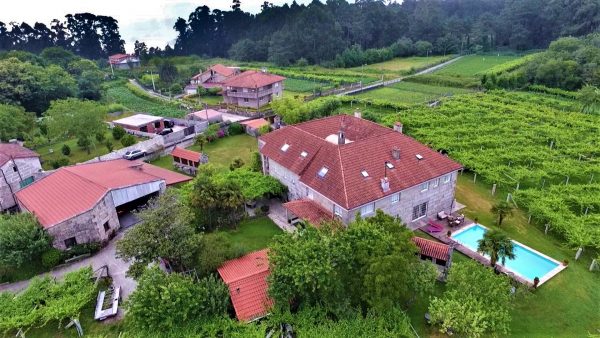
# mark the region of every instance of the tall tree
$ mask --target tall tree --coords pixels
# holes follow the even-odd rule
[[[23,213],[23,214],[5,215],[0,216],[0,268],[5,267],[20,267],[24,264],[29,264],[40,256],[44,251],[49,249],[51,244],[51,237],[46,233],[33,214]]]
[[[48,132],[51,137],[62,139],[73,137],[80,138],[89,137],[100,133],[104,133],[107,129],[104,119],[106,112],[105,108],[101,105],[92,101],[71,98],[69,99],[53,101],[50,107],[44,114],[48,128]]]

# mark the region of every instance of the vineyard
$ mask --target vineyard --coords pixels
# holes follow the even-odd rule
[[[491,68],[518,60],[520,59],[516,56],[476,55],[468,55],[437,71],[434,74],[447,75],[468,77],[471,76],[475,76],[487,71]]]
[[[600,116],[579,114],[579,105],[572,101],[526,93],[509,93],[498,91],[485,94],[463,95],[443,100],[441,107],[433,108],[419,106],[382,117],[387,125],[399,120],[404,124],[406,132],[434,148],[447,153],[477,174],[487,183],[512,192],[514,201],[526,210],[538,224],[545,225],[566,239],[572,247],[600,247],[600,137]]]
[[[442,96],[450,96],[470,92],[469,90],[461,88],[455,88],[409,82],[405,82],[403,81],[388,87],[368,91],[355,96],[359,98],[385,100],[400,103],[419,103],[433,100]]]
[[[134,112],[140,112],[169,117],[179,117],[185,114],[185,110],[181,109],[178,104],[169,102],[158,98],[148,96],[147,94],[137,87],[131,88],[124,83],[120,82],[110,82],[105,87],[105,100],[109,103],[115,103],[123,105],[128,110]]]

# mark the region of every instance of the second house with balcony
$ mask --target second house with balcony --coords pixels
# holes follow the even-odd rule
[[[257,109],[268,104],[278,97],[281,97],[283,92],[283,85],[284,77],[268,73],[264,70],[260,71],[249,70],[232,77],[224,81],[222,94],[225,103],[245,107]]]
[[[292,220],[289,215],[315,223],[322,219],[338,218],[346,225],[359,214],[365,217],[373,215],[378,208],[391,215],[400,217],[411,229],[418,228],[430,217],[434,217],[442,211],[449,213],[455,208],[455,190],[457,173],[462,167],[459,163],[402,133],[402,125],[398,123],[391,129],[363,119],[358,116],[339,115],[284,127],[260,137],[259,144],[264,174],[274,176],[289,188],[289,199],[293,201],[283,205],[288,211],[288,221]]]

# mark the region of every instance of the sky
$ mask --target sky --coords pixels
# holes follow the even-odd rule
[[[189,14],[198,6],[207,5],[212,9],[217,8],[223,10],[230,9],[232,0],[205,0],[201,1],[181,0],[31,0],[12,1],[1,0],[10,4],[2,3],[0,11],[0,21],[5,23],[14,22],[26,22],[32,25],[36,22],[41,22],[48,25],[52,20],[57,18],[64,20],[65,15],[85,12],[89,12],[97,15],[111,16],[118,20],[121,34],[126,43],[127,52],[132,52],[134,40],[145,41],[148,47],[155,46],[163,47],[170,42],[172,46],[177,34],[172,28],[178,17],[188,18]],[[242,0],[242,10],[253,13],[258,13],[264,0]],[[279,5],[287,2],[291,4],[291,0],[268,0],[274,4]],[[308,4],[311,0],[295,0],[300,4]]]

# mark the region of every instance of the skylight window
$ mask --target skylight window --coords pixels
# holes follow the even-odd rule
[[[386,162],[386,167],[389,169],[393,169],[395,166],[390,162]]]
[[[422,160],[423,158],[424,157],[420,154],[416,154],[416,158],[419,160]]]
[[[369,176],[369,175],[367,171],[366,170],[362,170],[361,173],[364,178],[370,177]]]
[[[285,152],[289,149],[290,145],[286,143],[281,147],[281,150]]]
[[[326,174],[327,174],[329,169],[327,167],[323,167],[319,170],[318,175],[319,177],[324,178]]]
[[[306,151],[302,151],[300,155],[301,157],[306,158],[308,154]]]

